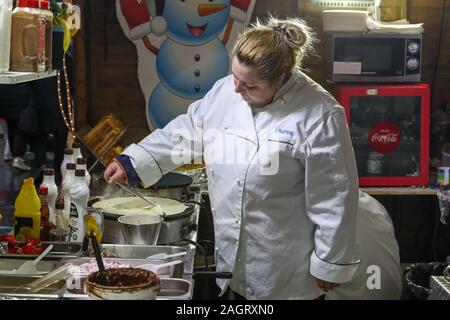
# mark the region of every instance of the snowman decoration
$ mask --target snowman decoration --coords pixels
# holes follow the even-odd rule
[[[215,82],[229,74],[230,64],[230,57],[229,52],[238,35],[249,23],[256,0],[116,0],[116,11],[119,22],[126,35],[136,46],[138,53],[138,77],[146,99],[146,111],[147,121],[151,130],[163,127],[177,116],[186,112],[189,105],[193,102],[201,98],[211,89]]]

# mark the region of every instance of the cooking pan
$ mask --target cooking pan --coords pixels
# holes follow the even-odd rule
[[[174,214],[163,216],[163,222],[157,244],[168,244],[186,238],[192,230],[191,217],[194,211],[194,205],[191,203],[183,203],[188,206],[184,211]],[[102,241],[106,243],[119,244],[126,244],[121,225],[117,220],[121,215],[102,210],[104,217],[104,231]],[[96,202],[103,199],[101,197],[97,197],[88,201],[88,206],[91,207]]]

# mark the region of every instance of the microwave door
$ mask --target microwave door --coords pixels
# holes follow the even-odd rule
[[[335,38],[334,48],[333,81],[396,81],[404,76],[405,68],[404,64],[405,46],[405,42],[394,38],[366,38],[362,37],[354,38]]]

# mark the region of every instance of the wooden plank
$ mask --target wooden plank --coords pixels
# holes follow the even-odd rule
[[[371,195],[428,195],[426,196],[432,195],[436,195],[437,192],[436,189],[433,189],[425,187],[360,187],[360,190],[367,193]]]
[[[104,57],[104,52],[102,47],[98,47],[94,52],[94,58],[99,66],[120,65],[129,66],[133,66],[137,67],[138,63],[137,58],[137,53],[136,48],[132,45],[128,45],[126,46],[109,46],[108,49],[107,58],[105,62]]]
[[[88,10],[87,0],[78,0],[76,4],[80,7],[81,15],[81,28],[74,38],[74,61],[73,66],[74,70],[73,75],[73,80],[75,85],[73,85],[74,90],[73,94],[76,102],[76,128],[81,128],[88,122],[88,89],[90,85],[89,79],[87,77],[88,68],[87,64],[89,63],[86,53],[87,53],[88,35],[88,21],[85,14]]]
[[[122,66],[118,65],[114,66],[113,65],[103,66],[98,65],[96,68],[97,87],[118,87],[116,88],[125,87],[140,87],[137,74],[137,66]]]

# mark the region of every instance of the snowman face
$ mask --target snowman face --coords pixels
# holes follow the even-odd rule
[[[163,16],[166,20],[168,25],[167,36],[173,40],[186,45],[198,45],[209,41],[215,38],[222,32],[226,25],[230,15],[230,0],[166,0],[164,5]]]
[[[232,67],[231,67],[234,80],[235,92],[240,94],[243,99],[248,103],[248,105],[254,108],[262,108],[271,103],[276,92],[281,85],[283,76],[273,83],[267,80],[261,79],[255,69],[243,63],[241,63],[237,57],[233,57],[232,62]]]

